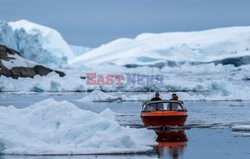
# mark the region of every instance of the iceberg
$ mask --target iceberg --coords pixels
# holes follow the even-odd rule
[[[0,44],[5,45],[6,45],[11,48],[17,50],[17,45],[14,33],[12,29],[8,24],[7,22],[3,21],[0,20]]]
[[[84,54],[92,50],[94,48],[87,47],[76,45],[69,45],[74,55],[74,57]]]
[[[221,28],[201,31],[187,32],[160,33],[156,34],[150,33],[145,33],[138,35],[135,39],[124,38],[118,39],[103,45],[69,61],[72,64],[78,63],[93,64],[101,64],[110,63],[118,65],[151,65],[161,63],[170,63],[170,65],[176,63],[178,64],[189,63],[211,62],[217,60],[222,60],[226,58],[246,56],[250,54],[249,41],[250,43],[250,26],[244,27],[235,27]]]
[[[26,93],[39,91],[45,92],[94,92],[81,100],[84,101],[104,101],[121,99],[121,101],[138,101],[148,99],[147,93],[154,91],[164,92],[167,94],[173,92],[177,92],[182,95],[182,99],[187,100],[248,100],[250,97],[249,93],[250,87],[248,87],[250,66],[246,65],[240,67],[236,67],[228,65],[226,66],[210,64],[209,65],[191,66],[187,65],[173,68],[167,67],[160,69],[146,67],[142,67],[134,69],[130,69],[110,65],[108,66],[101,66],[93,68],[84,67],[71,69],[71,68],[63,70],[67,76],[61,77],[54,73],[50,73],[45,77],[36,76],[32,79],[28,78],[20,78],[17,80],[0,76],[0,87],[2,92],[21,92]],[[134,85],[134,86],[123,84],[125,85],[113,85],[109,86],[91,85],[86,85],[86,72],[94,72],[102,74],[108,74],[111,69],[113,74],[124,74],[128,72],[132,73],[156,74],[164,74],[164,85],[160,86],[152,85]],[[104,93],[107,95],[100,95],[103,93],[98,93],[93,90],[99,90],[106,92],[118,92],[117,94],[113,93]],[[130,95],[129,92],[138,92],[134,95]],[[143,92],[145,93],[138,93]]]
[[[0,149],[2,154],[49,155],[89,154],[118,154],[144,152],[151,151],[155,142],[156,136],[153,131],[145,129],[135,129],[127,127],[123,127],[118,124],[115,119],[115,113],[110,110],[105,110],[99,114],[93,112],[80,109],[73,104],[67,101],[57,101],[53,99],[46,99],[25,108],[19,109],[13,106],[3,107],[5,106],[0,107]]]
[[[86,101],[93,102],[107,102],[122,101],[122,98],[120,97],[111,95],[103,92],[99,90],[94,90],[94,91],[86,95],[82,98],[76,101],[83,102],[88,102]]]
[[[74,53],[72,51],[70,47],[67,43],[63,38],[59,32],[51,28],[30,22],[26,20],[20,20],[15,22],[9,22],[9,23],[2,21],[0,23],[0,43],[16,50],[20,52],[23,57],[41,64],[45,64],[49,66],[57,67],[67,64],[68,60],[74,57]]]
[[[54,29],[38,24],[36,24],[26,20],[20,20],[15,22],[11,22],[7,23],[12,27],[13,30],[17,30],[24,29],[28,34],[32,35],[36,35],[41,38],[40,40],[42,47],[50,52],[52,52],[55,56],[59,57],[63,57],[72,58],[74,55],[70,47],[63,38],[59,32]]]
[[[248,100],[250,88],[248,83],[250,79],[249,73],[250,69],[250,50],[249,46],[250,40],[250,27],[237,27],[221,28],[201,31],[191,32],[157,33],[159,34],[145,33],[141,34],[133,39],[125,38],[118,39],[94,49],[80,46],[68,45],[57,31],[47,27],[29,22],[25,20],[14,22],[0,22],[0,42],[16,49],[21,52],[23,57],[38,63],[44,63],[49,66],[58,67],[62,66],[62,71],[66,73],[65,77],[61,78],[52,73],[45,77],[35,77],[34,79],[22,78],[15,80],[4,77],[0,77],[0,91],[7,92],[94,92],[82,98],[82,101],[126,101],[143,100],[146,95],[134,95],[132,96],[124,94],[123,96],[106,94],[93,90],[100,90],[104,92],[148,92],[152,91],[169,92],[176,92],[181,93],[186,100]],[[126,80],[124,85],[86,85],[86,73],[94,73],[106,75],[111,74],[127,75],[125,73],[131,73],[147,75],[154,75],[159,74],[164,76],[163,86],[151,85],[126,85]],[[11,61],[4,61],[7,67],[25,65],[23,61],[12,64]],[[55,41],[62,41],[58,43],[52,43]]]

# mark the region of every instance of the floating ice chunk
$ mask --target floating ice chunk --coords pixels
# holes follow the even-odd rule
[[[245,137],[250,137],[250,125],[234,125],[236,126],[232,126],[232,130],[234,135],[236,136]]]
[[[236,131],[238,132],[233,132],[233,135],[241,137],[250,137],[250,132],[244,132]]]
[[[99,90],[96,90],[92,92],[83,97],[83,98],[77,101],[81,102],[85,102],[87,101],[96,102],[105,102],[103,101],[108,102],[120,101],[122,100],[121,97],[117,97],[103,92]]]
[[[116,113],[112,111],[108,108],[107,108],[102,112],[100,114],[101,116],[107,118],[108,119],[115,120],[115,117]]]
[[[155,145],[155,135],[153,131],[142,129],[135,129],[120,126],[113,118],[107,116],[115,113],[110,110],[106,110],[100,114],[80,109],[73,104],[66,101],[56,101],[53,99],[47,99],[23,109],[18,109],[12,106],[6,107],[0,107],[0,133],[1,153],[6,154],[31,154],[35,155],[40,154],[97,154],[120,153],[128,153],[143,152],[152,150],[151,145]]]
[[[235,125],[237,126],[232,126],[232,130],[235,131],[250,131],[250,125]]]

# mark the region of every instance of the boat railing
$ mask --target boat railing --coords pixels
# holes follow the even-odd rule
[[[184,102],[180,100],[176,101],[177,100],[160,100],[158,101],[143,101],[142,104],[142,110],[143,112],[160,111],[171,111],[169,110],[176,111],[187,111],[184,107]],[[177,108],[179,106],[182,109],[178,109],[176,108],[175,110],[172,110],[172,106],[173,104],[177,104]],[[164,106],[166,103],[168,108],[166,109],[165,110]],[[151,110],[149,109],[150,107],[151,109]]]

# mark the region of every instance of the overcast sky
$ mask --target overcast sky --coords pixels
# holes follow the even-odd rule
[[[24,19],[51,27],[57,29],[63,36],[68,43],[86,46],[95,47],[121,37],[134,37],[139,34],[145,32],[153,32],[157,33],[161,32],[186,31],[200,30],[219,27],[236,26],[243,26],[250,25],[250,0],[39,0],[0,0],[1,4],[0,11],[0,20],[13,21],[21,19]]]

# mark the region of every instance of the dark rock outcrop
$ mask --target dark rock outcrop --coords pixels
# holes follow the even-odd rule
[[[13,67],[10,69],[9,69],[3,65],[2,60],[8,61],[11,60],[15,60],[15,58],[7,56],[10,55],[15,55],[21,56],[20,53],[14,50],[3,45],[0,45],[0,76],[2,75],[7,77],[11,77],[15,79],[16,79],[19,77],[28,77],[32,78],[36,75],[45,76],[51,72],[55,72],[61,77],[65,76],[65,73],[60,71],[51,69],[47,67],[40,65],[36,65],[33,67],[22,67],[24,66],[17,67]]]

